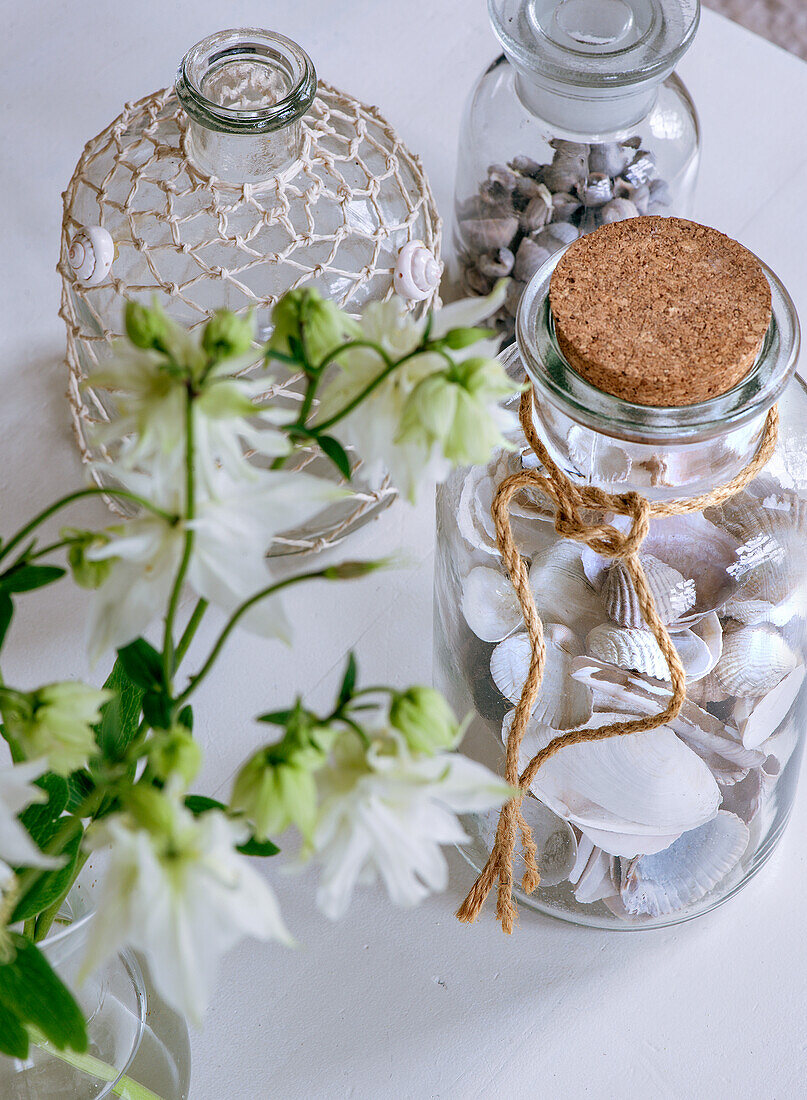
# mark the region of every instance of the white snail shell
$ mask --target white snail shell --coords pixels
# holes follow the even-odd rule
[[[394,273],[394,289],[402,298],[419,301],[426,299],[439,285],[444,265],[436,260],[432,252],[420,241],[412,241],[403,246],[399,252]]]
[[[77,232],[72,241],[68,253],[68,261],[78,280],[89,286],[100,285],[110,272],[115,255],[114,241],[108,231],[101,226],[96,225],[83,228]]]

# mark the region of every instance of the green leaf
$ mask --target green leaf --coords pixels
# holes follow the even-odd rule
[[[28,1034],[13,1009],[0,1003],[0,1052],[10,1057],[22,1059],[27,1057],[29,1046],[29,1039]]]
[[[349,702],[353,695],[357,677],[357,665],[354,653],[351,651],[349,655],[347,664],[340,690],[338,702],[340,707]]]
[[[265,723],[285,727],[295,710],[287,709],[267,713],[258,717],[256,720]]]
[[[162,688],[164,683],[163,675],[162,658],[152,646],[141,637],[118,651],[118,657],[127,675],[134,684],[146,691]]]
[[[31,1024],[38,1029],[56,1046],[61,1049],[68,1046],[81,1052],[87,1049],[87,1036],[84,1018],[73,996],[56,975],[41,952],[34,944],[18,933],[11,933],[10,937],[15,953],[11,960],[0,967],[0,1005],[12,1012],[23,1022]]]
[[[268,857],[276,855],[280,852],[280,848],[269,840],[262,841],[258,841],[255,837],[251,837],[248,841],[237,847],[238,852],[244,855],[252,857]]]
[[[177,717],[177,722],[191,732],[193,731],[193,711],[191,705],[185,705],[179,713]]]
[[[48,794],[48,801],[29,805],[20,816],[20,820],[38,846],[43,848],[58,830],[60,817],[67,805],[69,794],[68,783],[63,777],[48,773],[34,783]]]
[[[143,716],[153,729],[169,729],[171,724],[171,700],[161,692],[155,691],[148,691],[143,697],[142,704]]]
[[[13,567],[6,573],[0,576],[0,590],[9,593],[20,593],[34,590],[48,585],[58,580],[65,575],[66,570],[60,567],[29,564],[24,563]]]
[[[95,783],[87,770],[78,770],[69,775],[66,781],[68,788],[68,800],[65,808],[68,813],[74,813],[86,799],[95,789]]]
[[[228,809],[226,805],[214,799],[200,795],[190,795],[185,798],[185,805],[188,810],[196,816],[212,810],[219,810],[226,813]]]
[[[0,647],[2,647],[7,631],[13,618],[14,608],[12,601],[5,592],[0,591]]]
[[[323,435],[317,435],[317,442],[324,453],[334,464],[342,475],[349,481],[351,477],[351,465],[349,456],[338,440],[331,436]]]
[[[106,703],[102,709],[102,720],[96,728],[96,741],[105,759],[116,761],[121,759],[139,727],[143,696],[143,689],[135,683],[124,667],[124,663],[119,656],[103,687],[115,693],[113,698]]]
[[[80,829],[68,843],[62,853],[66,858],[64,866],[43,874],[23,897],[13,912],[11,923],[27,920],[51,906],[56,900],[60,898],[71,882],[75,865],[79,857],[79,851],[84,829]]]

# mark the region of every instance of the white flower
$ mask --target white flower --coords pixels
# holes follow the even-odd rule
[[[448,869],[439,845],[463,843],[468,839],[455,814],[499,807],[514,793],[506,783],[482,765],[452,752],[421,756],[410,754],[402,737],[392,732],[379,734],[365,753],[356,741],[340,744],[336,766],[321,773],[322,803],[310,853],[324,869],[316,901],[326,917],[339,919],[348,908],[356,883],[372,882],[380,875],[393,903],[406,906],[417,904],[431,892],[446,888]]]
[[[46,685],[25,696],[20,696],[20,706],[4,707],[4,717],[7,730],[19,745],[26,758],[40,760],[52,771],[65,776],[87,764],[88,758],[97,750],[93,728],[100,720],[100,708],[113,696],[110,692],[93,688],[80,682],[70,681]]]
[[[105,819],[91,841],[93,851],[109,846],[109,859],[93,924],[84,969],[89,972],[126,944],[147,954],[156,986],[167,1002],[198,1025],[213,993],[219,958],[244,936],[293,943],[284,924],[275,895],[265,879],[235,847],[246,839],[245,828],[215,810],[196,818],[175,802],[171,807],[171,827],[165,834],[141,827],[126,813]]]
[[[17,815],[32,803],[45,801],[48,797],[43,790],[30,784],[46,771],[46,763],[41,760],[14,765],[0,766],[0,860],[12,865],[51,868],[59,866],[60,861],[49,858],[42,853],[18,819]]]
[[[272,582],[264,556],[273,537],[281,531],[305,522],[327,503],[343,496],[344,492],[329,482],[297,472],[262,471],[256,480],[233,480],[223,471],[217,471],[209,493],[201,493],[192,525],[195,535],[187,581],[197,594],[231,613],[240,604]],[[112,568],[101,586],[93,594],[89,632],[91,657],[95,659],[108,649],[122,646],[140,635],[164,609],[182,556],[185,528],[181,521],[173,524],[149,513],[108,531],[108,541],[85,551],[88,561],[112,561]],[[289,640],[290,628],[278,597],[260,602],[242,621],[243,627],[264,635]],[[158,501],[169,512],[179,507],[178,499]]]
[[[408,499],[414,500],[420,483],[444,480],[452,465],[435,440],[419,437],[401,438],[400,432],[407,403],[418,384],[447,366],[446,356],[456,359],[458,353],[445,349],[444,355],[433,351],[419,354],[391,372],[351,413],[334,425],[333,432],[343,443],[354,446],[363,459],[370,477],[377,479],[385,472]],[[408,312],[399,298],[382,303],[372,303],[365,308],[361,321],[361,338],[377,344],[395,361],[412,353],[422,342],[427,317],[416,319]],[[338,355],[339,370],[323,390],[317,419],[321,424],[344,408],[384,371],[385,363],[372,348],[352,348]],[[440,339],[453,329],[476,325],[500,307],[505,291],[504,281],[490,296],[455,303],[434,314],[429,338]],[[473,345],[477,356],[495,355],[495,341],[486,340]]]
[[[116,412],[109,423],[93,429],[98,444],[119,443],[116,464],[126,470],[141,469],[181,484],[184,467],[186,380],[181,371],[169,369],[169,359],[159,351],[139,348],[122,341],[115,346],[114,355],[90,374],[86,384],[110,391]],[[240,477],[255,471],[244,456],[245,447],[259,455],[273,457],[289,453],[290,447],[287,437],[275,429],[277,424],[289,419],[288,411],[266,407],[257,402],[272,386],[267,375],[254,378],[234,377],[255,363],[259,353],[252,351],[222,360],[208,369],[201,390],[193,403],[193,420],[199,477],[204,481],[221,466]],[[174,359],[192,377],[205,370],[206,358],[198,334],[189,333],[165,320]]]

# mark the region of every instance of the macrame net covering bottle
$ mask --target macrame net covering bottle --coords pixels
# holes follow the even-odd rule
[[[435,676],[459,713],[474,713],[462,751],[500,770],[525,793],[502,812],[468,818],[468,858],[481,875],[457,914],[474,921],[489,893],[505,931],[513,930],[519,903],[586,925],[632,929],[676,923],[707,911],[736,893],[763,864],[781,835],[793,804],[804,732],[807,580],[807,392],[794,374],[800,337],[793,303],[775,274],[739,244],[713,230],[676,218],[645,217],[603,227],[544,263],[524,293],[518,316],[517,345],[504,354],[508,370],[530,384],[519,402],[520,429],[488,467],[459,471],[439,490],[435,607]]]
[[[69,392],[79,444],[85,459],[102,463],[107,454],[92,442],[91,426],[110,417],[105,396],[80,384],[121,332],[125,297],[158,298],[174,319],[187,326],[202,325],[213,310],[226,308],[241,314],[254,310],[259,340],[271,333],[270,309],[283,292],[306,284],[355,314],[369,301],[387,299],[401,286],[411,309],[424,310],[435,302],[439,277],[440,223],[422,166],[378,111],[318,80],[311,59],[295,42],[267,30],[224,30],[196,44],[183,59],[174,85],[130,105],[102,133],[88,142],[66,191],[59,271],[63,279],[62,312],[68,331]],[[317,549],[342,537],[393,499],[394,489],[386,482],[369,486],[358,473],[352,497],[319,516],[313,527],[276,540],[272,553]],[[267,394],[292,407],[299,401],[298,380],[272,368],[279,381]],[[332,468],[322,459],[301,451],[299,463],[326,475]],[[414,270],[401,270],[402,261],[414,262]]]

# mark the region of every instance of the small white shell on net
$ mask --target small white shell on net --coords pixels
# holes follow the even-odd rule
[[[474,567],[463,582],[461,602],[462,612],[469,627],[482,641],[499,642],[513,632],[522,622],[522,613],[518,598],[509,579],[498,570],[484,566]]]
[[[766,625],[744,626],[725,633],[722,656],[715,668],[715,675],[718,681],[730,695],[755,697],[769,693],[786,675],[798,666],[798,658],[779,632],[772,626]]]
[[[686,578],[675,569],[651,555],[639,555],[650,591],[653,596],[657,613],[665,625],[675,622],[694,605],[696,598],[695,582],[690,578]],[[637,593],[627,568],[622,562],[615,562],[607,571],[601,592],[606,611],[613,621],[624,626],[642,628],[646,625],[641,610]]]
[[[405,299],[418,301],[426,299],[439,286],[443,270],[443,266],[422,242],[417,240],[409,242],[400,249],[396,262],[393,282],[396,293]]]
[[[656,917],[676,912],[702,899],[729,874],[739,861],[748,846],[749,834],[747,826],[734,814],[721,810],[712,820],[684,834],[668,848],[655,855],[645,855],[622,866],[621,900],[629,914]]]
[[[557,730],[570,729],[588,722],[592,713],[591,693],[587,687],[570,677],[571,663],[577,652],[574,636],[567,628],[559,624],[547,623],[544,628],[546,657],[542,681],[532,714],[533,719]],[[492,678],[500,692],[512,703],[518,703],[527,678],[531,656],[531,644],[526,631],[504,639],[492,653],[490,664]]]
[[[800,665],[787,675],[770,691],[752,704],[749,715],[738,723],[744,746],[749,749],[757,748],[777,732],[781,723],[785,720],[801,689],[805,676],[805,668]]]
[[[115,246],[112,237],[104,227],[96,225],[82,228],[73,237],[68,253],[68,262],[75,274],[77,280],[88,286],[97,286],[105,280],[111,269],[115,256]]]
[[[530,787],[533,793],[559,815],[595,837],[591,830],[600,830],[619,841],[617,834],[632,834],[639,852],[645,837],[652,846],[661,837],[668,838],[710,820],[718,810],[720,795],[717,785],[705,764],[667,727],[655,730],[569,745],[546,761],[536,774]],[[558,734],[544,725],[530,721],[520,748],[520,764],[522,768]],[[595,713],[585,727],[593,729],[627,720],[625,714]],[[514,711],[504,719],[503,734],[505,741]]]

